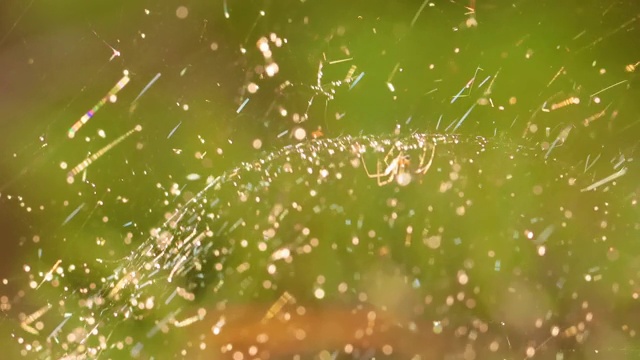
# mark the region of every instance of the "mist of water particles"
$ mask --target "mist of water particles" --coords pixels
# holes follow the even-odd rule
[[[20,255],[5,257],[16,271],[0,279],[1,345],[14,349],[21,359],[264,359],[401,359],[426,360],[541,359],[634,359],[640,357],[640,266],[637,147],[638,81],[638,13],[628,4],[565,6],[549,12],[526,0],[504,5],[479,0],[343,6],[330,11],[312,1],[244,4],[224,0],[211,3],[105,9],[105,16],[50,26],[54,39],[31,37],[28,31],[49,5],[36,1],[12,10],[0,37],[0,66],[15,69],[4,103],[9,124],[43,119],[17,135],[7,128],[6,177],[0,183],[0,203],[16,214]],[[585,17],[602,26],[569,20]],[[19,105],[27,95],[34,108]]]
[[[26,352],[53,358],[163,358],[157,351],[192,359],[309,358],[413,358],[417,359],[533,357],[537,353],[560,357],[606,349],[599,342],[614,339],[618,350],[634,342],[636,327],[623,313],[608,313],[607,298],[634,293],[634,262],[626,251],[626,236],[637,229],[637,222],[626,222],[615,201],[599,192],[581,191],[591,185],[586,175],[569,171],[523,147],[493,144],[484,138],[417,134],[402,136],[347,136],[289,145],[210,179],[207,187],[169,215],[150,237],[86,295],[73,289],[41,309],[20,337]],[[60,266],[54,272],[57,278],[82,269]],[[547,167],[558,167],[552,176],[542,175]],[[387,171],[387,164],[397,164],[397,170]],[[602,324],[612,327],[602,334]],[[149,343],[163,346],[149,349]]]

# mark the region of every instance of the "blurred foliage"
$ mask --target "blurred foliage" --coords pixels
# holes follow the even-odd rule
[[[326,239],[344,236],[344,229],[334,227],[338,220],[377,219],[381,241],[375,249],[391,248],[399,235],[381,221],[389,198],[412,205],[428,203],[437,210],[455,201],[438,193],[454,162],[464,164],[458,200],[475,203],[463,217],[446,212],[407,220],[435,232],[439,227],[458,234],[445,239],[480,238],[471,245],[446,247],[436,257],[440,270],[427,274],[421,261],[430,262],[427,248],[392,250],[391,274],[397,266],[420,268],[422,283],[434,283],[433,298],[445,298],[453,292],[448,284],[468,258],[485,269],[473,273],[480,287],[498,286],[493,298],[475,294],[485,308],[452,310],[448,316],[464,322],[473,317],[491,320],[523,347],[509,350],[523,358],[524,347],[540,345],[548,335],[548,326],[531,335],[521,330],[532,326],[528,315],[516,320],[510,314],[530,312],[565,330],[585,319],[584,301],[596,316],[588,332],[593,337],[588,346],[574,347],[575,334],[548,347],[568,348],[565,357],[636,356],[638,351],[627,349],[637,336],[628,319],[637,312],[638,222],[635,150],[638,143],[637,127],[640,49],[637,45],[639,11],[633,2],[519,1],[508,4],[496,1],[283,1],[95,2],[84,4],[14,0],[0,3],[0,83],[3,134],[0,143],[0,216],[3,228],[2,295],[6,295],[3,331],[20,334],[18,314],[27,315],[47,303],[60,305],[53,317],[68,305],[76,314],[74,300],[62,306],[56,298],[87,296],[77,291],[112,275],[126,260],[140,257],[140,247],[169,215],[204,189],[208,178],[226,174],[245,160],[248,164],[297,142],[291,135],[299,126],[309,134],[320,129],[325,140],[347,135],[376,134],[373,139],[409,139],[411,133],[458,133],[471,145],[477,135],[488,138],[490,152],[473,165],[478,150],[464,145],[439,148],[433,170],[405,189],[394,182],[380,188],[356,166],[348,177],[318,192],[346,209],[338,219],[323,211],[300,221],[316,225]],[[315,271],[330,264],[330,277],[347,277],[377,258],[370,253],[338,257],[329,249],[310,259],[286,281],[302,300]],[[117,102],[105,104],[72,140],[67,138],[67,129],[101,99],[123,74],[128,69],[132,81],[117,94]],[[68,170],[140,123],[143,129],[106,153],[68,184]],[[223,297],[257,305],[246,312],[255,317],[280,296],[278,290],[254,299],[230,286]],[[536,234],[552,228],[548,253],[542,258],[532,244],[518,248],[513,232],[522,237],[529,228]],[[294,184],[262,191],[272,204],[306,195],[307,184]],[[45,282],[35,291],[20,292],[32,280],[39,281],[59,259],[66,270],[57,287]],[[246,218],[247,206],[237,202],[237,208],[219,211],[228,218],[210,224],[214,229],[240,217],[261,229],[260,216]],[[363,154],[370,167],[386,169],[385,151]],[[504,251],[499,273],[485,255],[489,250]],[[579,191],[624,169],[624,175],[591,191]],[[412,148],[406,171],[414,171],[422,152]],[[146,326],[125,322],[124,327],[147,329],[161,314],[145,316]],[[326,162],[354,160],[349,151],[335,158],[323,152]],[[446,351],[462,347],[469,339],[456,335]],[[280,71],[273,78],[264,74],[265,65],[276,62]],[[263,37],[270,40],[270,58],[256,46]],[[337,195],[350,189],[358,193],[357,200]],[[581,102],[545,111],[574,97]],[[514,299],[501,293],[499,284],[513,290]],[[0,343],[15,345],[14,335],[7,334]],[[234,189],[213,195],[234,198]],[[434,308],[423,320],[443,315]],[[162,75],[135,101],[157,74]],[[353,299],[344,300],[344,310],[353,306]],[[253,83],[260,89],[253,95],[248,90]],[[177,14],[187,9],[184,20]]]

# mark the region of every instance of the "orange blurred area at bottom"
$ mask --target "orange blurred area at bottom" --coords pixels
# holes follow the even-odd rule
[[[184,327],[189,339],[199,339],[189,343],[183,354],[199,359],[272,359],[287,358],[299,354],[302,358],[315,357],[322,353],[342,352],[356,355],[370,352],[395,358],[411,358],[417,356],[421,359],[434,359],[441,358],[445,352],[443,345],[442,338],[433,331],[433,323],[419,323],[401,321],[388,312],[368,306],[359,306],[355,309],[339,306],[331,305],[320,308],[290,305],[269,317],[269,307],[251,305],[235,305],[220,311],[211,311],[201,320]]]

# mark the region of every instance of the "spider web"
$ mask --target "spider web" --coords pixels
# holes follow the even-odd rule
[[[633,182],[635,167],[638,49],[630,45],[637,36],[637,12],[631,4],[596,5],[517,2],[511,5],[473,2],[372,3],[250,2],[242,5],[224,2],[177,5],[83,5],[66,12],[42,2],[4,4],[0,29],[1,64],[14,70],[3,74],[1,104],[8,124],[1,149],[4,178],[0,186],[7,254],[2,277],[3,345],[15,350],[15,358],[452,358],[605,358],[636,355],[637,269],[637,187]],[[433,150],[434,158],[428,169],[422,166]]]

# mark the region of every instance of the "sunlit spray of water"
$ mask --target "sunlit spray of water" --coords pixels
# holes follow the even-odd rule
[[[637,198],[629,180],[635,169],[628,142],[634,124],[618,125],[631,112],[637,57],[607,67],[589,59],[596,80],[580,72],[580,54],[615,43],[616,36],[637,35],[636,16],[604,21],[611,30],[573,34],[555,49],[561,63],[543,64],[545,77],[538,95],[516,95],[531,79],[528,70],[549,48],[527,40],[537,34],[530,29],[512,40],[475,42],[472,31],[491,28],[491,4],[476,13],[476,1],[455,5],[450,29],[446,7],[426,1],[417,5],[389,32],[395,15],[373,16],[358,10],[353,19],[324,30],[310,27],[328,21],[302,5],[288,8],[310,15],[273,18],[274,9],[261,9],[241,18],[238,8],[225,1],[203,20],[185,6],[176,7],[175,17],[198,30],[179,39],[205,44],[206,53],[143,75],[143,64],[123,76],[102,76],[108,85],[64,122],[64,142],[74,148],[67,160],[54,156],[63,169],[62,181],[78,194],[78,202],[64,200],[62,226],[95,219],[111,189],[95,184],[113,174],[105,155],[126,157],[165,126],[161,139],[174,140],[201,118],[203,129],[217,121],[232,123],[233,137],[222,127],[197,133],[197,160],[224,159],[223,143],[241,143],[269,150],[243,163],[211,171],[203,191],[191,196],[181,183],[163,187],[161,176],[155,180],[165,197],[152,202],[168,214],[153,229],[125,235],[122,243],[136,245],[123,260],[110,260],[121,238],[97,235],[90,254],[71,246],[49,262],[51,250],[37,250],[38,261],[23,266],[28,288],[11,297],[0,297],[0,308],[12,316],[12,336],[25,358],[179,358],[204,359],[355,358],[472,359],[497,358],[595,358],[637,354],[636,302],[638,297]],[[104,64],[128,63],[139,49],[150,49],[164,62],[167,53],[181,53],[153,25],[173,23],[156,8],[140,10],[132,48],[90,32],[107,51]],[[92,146],[88,154],[78,152],[82,139],[93,145],[92,127],[106,123],[107,113],[127,99],[125,115],[136,119],[104,145]],[[149,97],[166,90],[159,113],[176,108],[168,125],[149,115]],[[354,134],[383,122],[379,135],[336,136],[355,125]],[[462,36],[435,51],[431,48],[439,33]],[[163,161],[183,154],[182,144],[158,153]],[[236,97],[233,102],[210,95],[229,86]],[[189,169],[188,182],[208,177],[207,170]],[[217,20],[229,21],[228,37],[220,40]],[[416,52],[420,61],[396,53],[401,44]],[[319,39],[326,50],[299,57]],[[1,195],[32,213],[21,196]],[[44,136],[31,147],[62,146]],[[109,204],[143,202],[116,194]],[[504,63],[487,65],[496,45]],[[147,173],[151,161],[131,167],[131,173]],[[65,245],[66,235],[43,234]],[[512,17],[520,13],[519,5],[502,12]],[[192,86],[200,77],[215,88]],[[488,138],[450,133],[479,131]],[[229,69],[242,80],[219,77]],[[220,116],[218,101],[233,117]],[[520,58],[514,71],[506,58]],[[606,140],[620,145],[616,149],[602,145]],[[394,41],[376,40],[392,32]],[[208,61],[219,56],[224,60],[212,66]],[[601,14],[622,9],[612,5]],[[134,217],[123,228],[135,228]],[[54,205],[43,212],[55,216]],[[140,217],[154,213],[151,205]],[[20,280],[3,279],[4,286]],[[366,61],[379,56],[380,64]]]
[[[626,233],[628,224],[616,222],[617,201],[594,191],[581,191],[592,181],[584,174],[566,169],[531,149],[474,138],[416,133],[411,135],[344,137],[310,141],[281,148],[210,179],[205,189],[169,215],[162,225],[152,230],[152,236],[84,296],[71,289],[58,303],[47,305],[22,320],[24,351],[46,354],[55,358],[140,356],[147,358],[168,352],[190,358],[277,358],[284,355],[349,356],[391,358],[502,357],[567,354],[592,350],[590,343],[600,338],[593,324],[611,321],[598,303],[603,297],[631,292],[633,287],[614,268],[632,266],[623,249],[628,246],[616,234]],[[74,270],[56,263],[37,287]],[[597,281],[604,277],[617,286],[603,290]],[[619,333],[620,344],[630,343],[629,334]],[[579,260],[575,258],[575,246],[581,247]]]

